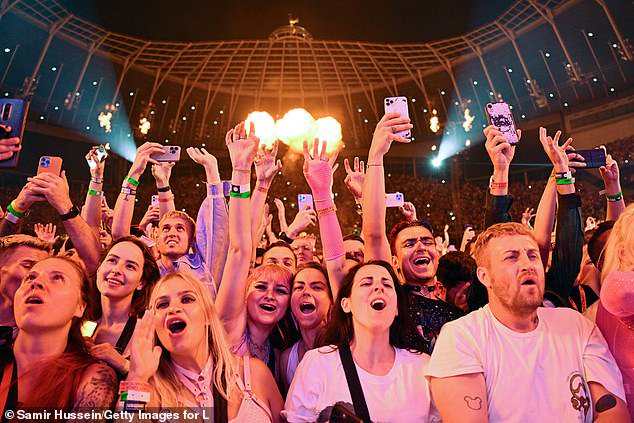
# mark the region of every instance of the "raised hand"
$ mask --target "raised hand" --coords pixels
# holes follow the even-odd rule
[[[606,154],[606,166],[601,166],[599,169],[600,173],[605,185],[606,189],[614,188],[618,194],[620,191],[620,177],[619,168],[617,163],[610,154]],[[614,194],[612,191],[612,193],[608,192],[608,194]]]
[[[378,123],[374,133],[370,149],[369,158],[375,158],[382,157],[388,152],[392,142],[394,141],[404,143],[408,143],[412,141],[408,139],[397,135],[395,135],[399,132],[414,128],[409,118],[401,118],[399,112],[393,112],[389,113],[386,113]]]
[[[278,217],[281,231],[286,232],[287,232],[288,228],[288,224],[286,220],[284,203],[279,198],[275,198],[274,203],[278,211]]]
[[[245,123],[241,121],[235,128],[228,131],[225,140],[228,148],[234,171],[250,171],[252,165],[255,159],[260,141],[259,137],[256,136],[254,123],[250,122],[250,134],[246,136]]]
[[[159,154],[163,153],[163,146],[157,143],[151,142],[146,142],[137,149],[134,161],[131,168],[129,172],[129,176],[135,179],[138,179],[142,175],[145,170],[148,163],[159,165],[160,163],[156,160],[150,157],[151,154]]]
[[[60,236],[56,236],[56,231],[57,229],[55,224],[49,223],[45,225],[37,222],[34,226],[34,231],[37,237],[43,241],[53,244]]]
[[[303,209],[298,212],[295,218],[292,223],[288,226],[287,235],[290,238],[294,239],[302,232],[310,226],[314,226],[316,222],[317,218],[316,211],[312,209],[310,205],[306,204]]]
[[[103,178],[105,166],[105,161],[100,161],[95,151],[100,147],[96,146],[91,148],[91,150],[87,153],[85,157],[89,165],[90,170],[90,174],[92,178]]]
[[[415,207],[412,202],[405,202],[399,209],[407,221],[410,222],[417,220],[416,208]]]
[[[574,139],[570,138],[562,145],[559,145],[559,140],[561,135],[561,131],[556,131],[554,138],[547,135],[546,128],[540,127],[539,133],[542,146],[554,167],[555,172],[560,173],[569,171],[569,159],[567,150]]]
[[[42,173],[33,177],[26,178],[30,184],[30,190],[33,194],[43,196],[54,209],[60,214],[64,214],[68,212],[73,205],[69,195],[69,188],[65,173],[65,171],[62,171],[61,177],[51,173]]]
[[[279,142],[276,140],[271,149],[267,149],[263,143],[259,148],[255,158],[255,165],[257,181],[267,186],[269,186],[273,179],[282,168],[282,162],[278,159],[276,163],[276,157],[278,150]]]
[[[365,167],[364,162],[359,160],[359,157],[354,157],[354,167],[351,169],[348,159],[344,159],[344,165],[347,175],[344,181],[347,187],[351,193],[357,200],[361,200],[362,196],[363,183],[365,178]]]
[[[534,208],[526,208],[522,215],[522,224],[529,227],[531,226],[530,223],[532,219],[536,216]]]
[[[312,191],[316,196],[323,195],[329,196],[332,191],[333,179],[333,175],[339,165],[335,164],[338,154],[336,150],[329,158],[326,150],[327,142],[322,140],[321,151],[319,153],[319,140],[316,138],[313,143],[312,156],[309,152],[308,142],[304,140],[303,147],[304,162],[303,169],[304,175]],[[322,200],[325,198],[318,198]]]
[[[0,137],[0,160],[6,160],[12,157],[15,153],[21,149],[20,137],[4,138]],[[0,125],[0,129],[8,132],[12,131],[10,126]]]
[[[172,169],[176,162],[160,162],[157,164],[153,164],[151,168],[151,172],[155,179],[157,184],[163,187],[169,185],[171,174]]]
[[[127,380],[133,382],[147,383],[157,370],[159,365],[162,348],[154,345],[155,331],[155,316],[152,311],[146,310],[143,316],[137,323],[130,344],[130,349],[131,353],[130,360],[130,370],[128,374]]]
[[[508,171],[515,152],[515,146],[513,146],[509,143],[504,135],[497,127],[490,125],[484,129],[484,134],[486,138],[485,147],[493,165],[495,172]],[[518,139],[521,139],[521,130],[517,129]]]
[[[141,220],[139,224],[140,228],[145,231],[148,224],[152,223],[151,222],[160,220],[160,206],[150,205]]]
[[[209,153],[205,148],[199,149],[195,147],[189,147],[186,151],[192,160],[198,164],[202,165],[205,169],[206,174],[208,183],[216,183],[220,182],[220,177],[218,167],[218,163],[216,157]]]

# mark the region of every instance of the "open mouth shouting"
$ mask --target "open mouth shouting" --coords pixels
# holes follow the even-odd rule
[[[382,298],[378,298],[371,301],[370,305],[373,309],[377,311],[381,311],[385,308],[387,304],[386,304],[385,300],[381,299]]]
[[[535,279],[531,278],[525,278],[521,283],[522,286],[537,286],[537,282]]]
[[[187,323],[183,320],[179,318],[172,318],[167,320],[166,325],[167,328],[169,332],[173,335],[177,335],[181,333],[186,329]]]
[[[413,262],[416,266],[427,265],[428,265],[431,263],[431,259],[430,258],[425,256],[421,256],[414,259]]]
[[[273,304],[269,303],[263,303],[259,305],[260,308],[266,312],[272,313],[276,311],[277,310],[277,306]]]
[[[312,313],[316,310],[316,306],[312,303],[308,302],[303,302],[299,304],[299,309],[301,313],[307,315]]]

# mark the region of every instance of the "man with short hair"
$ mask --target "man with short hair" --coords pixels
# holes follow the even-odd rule
[[[269,245],[263,255],[262,264],[276,264],[285,267],[294,274],[297,266],[297,260],[291,245],[284,241],[278,241]]]
[[[437,295],[445,301],[467,312],[469,308],[467,301],[467,293],[468,289],[474,281],[474,276],[477,265],[474,259],[467,253],[460,251],[450,251],[439,259],[438,268],[436,274],[437,278],[440,283],[437,287],[439,291]]]
[[[314,246],[315,240],[314,235],[303,234],[296,238],[295,238],[291,244],[291,246],[296,257],[297,267],[305,263],[314,261]]]
[[[553,421],[629,421],[621,375],[603,337],[596,326],[574,310],[563,308],[541,308],[545,287],[545,276],[538,245],[531,231],[520,223],[502,223],[494,225],[478,236],[474,252],[478,266],[476,275],[487,288],[489,299],[488,305],[444,326],[426,372],[430,381],[433,398],[444,422],[523,422],[544,420]]]
[[[13,300],[15,293],[25,276],[34,264],[50,255],[51,249],[51,244],[43,241],[35,237],[21,234],[0,237],[0,325],[15,327],[13,311]]]

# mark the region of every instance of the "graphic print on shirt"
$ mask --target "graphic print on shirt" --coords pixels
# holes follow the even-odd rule
[[[591,404],[591,399],[586,382],[582,375],[578,372],[574,372],[568,377],[570,391],[572,395],[570,401],[574,409],[578,411],[583,411],[585,419],[586,418]]]

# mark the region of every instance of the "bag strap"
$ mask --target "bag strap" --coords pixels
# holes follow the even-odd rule
[[[357,371],[353,359],[349,345],[346,344],[342,346],[339,346],[338,350],[344,370],[355,412],[365,423],[371,423],[369,412]]]
[[[15,362],[11,361],[4,366],[2,378],[0,384],[0,411],[4,412],[9,394],[13,371],[14,370]]]
[[[137,320],[137,316],[130,316],[127,321],[121,334],[116,343],[115,348],[122,356],[133,334]]]

